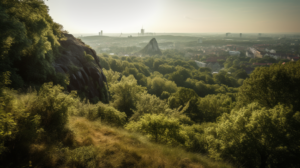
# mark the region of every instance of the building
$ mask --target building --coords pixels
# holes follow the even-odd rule
[[[146,30],[142,28],[141,31],[141,35],[144,35],[145,31]]]
[[[99,36],[103,36],[103,31],[102,29],[99,33]]]
[[[252,54],[253,54],[255,58],[262,58],[262,56],[260,52],[254,48],[250,47],[252,48],[249,49]]]
[[[202,67],[206,67],[206,63],[197,61],[195,59],[195,64],[196,62],[197,66]]]
[[[232,56],[239,56],[240,54],[240,52],[238,51],[229,51],[229,54]]]
[[[254,54],[250,51],[246,51],[246,56],[252,58],[254,58]]]

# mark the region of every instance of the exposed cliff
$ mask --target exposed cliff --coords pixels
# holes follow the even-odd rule
[[[102,71],[102,67],[99,63],[99,59],[94,50],[90,48],[86,45],[80,40],[76,39],[73,35],[69,34],[64,34],[67,40],[60,41],[61,46],[63,47],[63,51],[61,56],[57,59],[53,65],[57,73],[63,73],[69,75],[70,82],[68,88],[69,91],[73,90],[77,90],[79,95],[83,97],[86,97],[92,101],[96,102],[96,101],[100,100],[103,102],[108,102],[108,97],[106,85],[106,78]]]
[[[155,38],[152,38],[148,44],[140,51],[141,54],[148,55],[157,55],[155,54],[161,55],[162,53],[159,48],[158,45],[158,44]]]

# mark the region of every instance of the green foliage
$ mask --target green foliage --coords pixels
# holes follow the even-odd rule
[[[0,74],[0,98],[2,95],[2,89],[7,85],[11,83],[11,80],[9,80],[10,74],[10,72],[8,71],[6,72],[2,72],[4,73]]]
[[[118,72],[114,71],[110,69],[111,70],[107,70],[103,69],[103,73],[105,74],[107,81],[108,85],[114,84],[117,83],[119,78],[120,78],[121,74]]]
[[[107,60],[104,56],[98,56],[99,58],[99,63],[101,66],[103,68],[107,70],[111,69],[110,68],[110,66]]]
[[[199,123],[206,122],[216,122],[218,117],[222,116],[222,114],[226,113],[230,113],[230,111],[234,108],[235,104],[233,100],[230,96],[223,94],[220,94],[216,95],[208,95],[203,98],[200,98],[197,105],[198,106],[198,110],[197,113],[194,114],[194,117],[191,117],[193,120]]]
[[[225,71],[221,70],[218,74],[214,74],[214,77],[213,77],[216,83],[220,84],[224,84],[230,87],[237,87],[238,85],[236,79]]]
[[[64,126],[67,122],[68,116],[68,108],[73,102],[74,104],[74,99],[76,94],[75,92],[71,92],[68,96],[62,92],[64,88],[58,85],[54,87],[52,83],[47,83],[43,85],[39,91],[37,99],[35,103],[33,103],[37,106],[31,108],[29,112],[33,115],[39,115],[36,117],[40,117],[40,125],[43,129],[49,136],[49,134],[54,138],[57,136],[59,136],[60,132],[64,130]]]
[[[296,161],[300,151],[299,137],[300,135],[298,130],[300,122],[299,112],[295,112],[289,107],[281,105],[278,105],[270,109],[263,107],[257,103],[253,103],[239,110],[233,110],[230,114],[226,114],[221,117],[217,126],[207,129],[207,138],[209,145],[209,150],[210,156],[216,159],[222,158],[229,161],[233,161],[245,167],[295,167],[299,166],[299,162]]]
[[[137,99],[136,107],[135,105],[136,110],[133,110],[134,113],[130,119],[131,120],[137,121],[142,115],[147,114],[160,114],[165,112],[168,107],[167,106],[166,102],[161,100],[157,97],[155,95],[151,95],[146,93],[144,93],[140,95],[138,101]]]
[[[162,114],[145,114],[139,121],[135,122],[131,121],[124,127],[129,130],[140,132],[144,134],[156,142],[165,143],[173,145],[177,144],[184,143],[184,135],[181,134],[180,129],[181,128],[179,120],[175,118],[170,118]]]
[[[154,70],[158,70],[160,65],[164,64],[164,61],[160,60],[161,59],[157,59],[155,60],[154,60],[153,64],[153,68]]]
[[[300,95],[299,82],[300,84],[300,76],[299,72],[300,66],[300,61],[297,62],[291,62],[284,65],[280,64],[275,64],[270,67],[266,67],[256,68],[252,73],[249,78],[245,80],[243,84],[240,88],[238,99],[239,101],[239,107],[246,105],[254,101],[257,102],[263,106],[271,108],[275,107],[279,103],[287,105],[293,105],[293,111],[300,111],[300,100],[298,95]]]
[[[110,67],[113,71],[122,72],[123,68],[122,67],[122,62],[120,60],[110,59],[109,58],[109,63]]]
[[[159,65],[157,70],[161,73],[164,74],[173,73],[175,71],[175,67],[173,66],[171,66],[167,64],[161,64],[163,65]]]
[[[130,118],[131,117],[133,113],[132,109],[135,109],[136,102],[138,101],[139,97],[140,94],[144,92],[145,88],[138,85],[136,79],[134,78],[135,77],[131,75],[125,78],[124,75],[119,83],[112,84],[109,89],[112,95],[113,105],[114,107],[120,111],[125,112],[128,117]]]
[[[208,153],[208,143],[206,139],[205,129],[209,127],[211,127],[215,125],[215,123],[204,123],[200,125],[196,124],[183,126],[183,129],[188,138],[186,138],[185,146],[188,151],[190,151],[198,153]]]
[[[92,55],[88,54],[84,51],[84,55],[87,62],[90,62],[94,61],[94,57]]]
[[[169,92],[165,91],[163,91],[160,97],[160,98],[164,100],[169,98],[171,95]]]
[[[97,158],[96,159],[97,155],[96,148],[92,146],[86,146],[82,147],[81,147],[71,150],[67,148],[62,149],[64,150],[57,149],[64,153],[63,158],[59,158],[63,160],[64,159],[66,163],[64,164],[74,167],[74,166],[77,167],[94,168],[98,167],[97,165],[99,164]]]
[[[234,78],[241,79],[245,79],[249,77],[245,70],[244,69],[240,69],[236,71],[235,71],[233,75],[236,77]]]
[[[168,102],[169,100],[169,107],[172,108],[177,108],[181,106],[183,106],[187,103],[193,98],[196,97],[197,99],[198,95],[197,95],[194,90],[186,88],[180,87],[177,91],[177,92],[172,95],[169,99]]]
[[[147,88],[149,93],[152,94],[157,95],[155,96],[160,97],[164,91],[169,93],[173,93],[176,92],[177,88],[177,86],[174,82],[166,80],[166,79],[159,77],[154,77],[153,79],[149,78],[147,78]]]
[[[42,142],[52,144],[62,140],[66,131],[65,126],[68,120],[69,107],[74,103],[75,93],[66,94],[62,92],[63,87],[59,86],[55,86],[51,83],[46,83],[40,88],[39,92],[31,91],[24,95],[18,94],[14,91],[10,90],[4,90],[0,105],[0,125],[1,129],[0,134],[0,146],[2,154],[1,157],[1,162],[8,163],[17,157],[28,157],[27,153],[31,144],[35,142]],[[23,161],[19,163],[10,163],[17,164],[21,164]]]
[[[188,78],[185,82],[186,89],[187,88],[191,88],[201,97],[203,97],[209,94],[213,94],[217,92],[216,91],[220,86],[216,84],[214,85],[206,84],[206,83],[202,81],[198,81],[198,80]]]
[[[189,70],[179,66],[175,68],[177,69],[177,70],[171,74],[170,73],[169,80],[173,81],[179,86],[184,86],[184,82],[187,78],[191,77],[190,72]]]
[[[71,108],[70,113],[73,115],[85,117],[90,120],[92,121],[97,120],[99,120],[104,123],[114,126],[122,126],[125,124],[126,118],[126,114],[123,112],[121,112],[110,106],[101,102],[99,102],[96,104],[92,104],[88,101],[80,101],[78,98],[76,102]]]
[[[48,9],[44,2],[39,0],[23,1],[13,1],[5,0],[0,2],[1,26],[0,31],[2,32],[0,36],[0,72],[11,71],[11,86],[17,88],[21,87],[25,84],[41,84],[48,81],[55,80],[55,71],[52,65],[55,57],[59,55],[59,47],[60,45],[58,41],[62,36],[62,26],[54,22],[48,13]]]

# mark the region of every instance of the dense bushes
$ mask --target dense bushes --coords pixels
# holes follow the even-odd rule
[[[176,144],[180,144],[184,143],[184,137],[185,136],[180,133],[180,128],[181,128],[179,120],[175,118],[171,118],[166,116],[162,114],[145,114],[139,121],[135,122],[130,122],[125,128],[129,130],[134,131],[140,132],[146,135],[151,139],[157,142],[175,145]]]
[[[122,77],[121,81],[118,83],[112,84],[110,87],[110,91],[112,95],[113,105],[115,108],[123,112],[125,112],[128,117],[131,117],[133,113],[132,109],[133,110],[137,101],[138,101],[139,95],[141,93],[146,89],[140,86],[136,84],[138,83],[132,75],[128,77]]]
[[[166,79],[159,77],[156,77],[152,78],[148,78],[147,81],[147,87],[148,93],[156,95],[158,97],[162,96],[162,94],[163,92],[172,93],[176,92],[177,88],[177,86],[174,82],[166,80]]]
[[[12,82],[10,86],[18,89],[24,85],[28,88],[28,85],[40,85],[48,81],[56,81],[56,75],[52,63],[55,57],[59,55],[59,44],[58,40],[62,38],[62,26],[54,22],[48,13],[48,9],[44,2],[39,0],[14,1],[8,0],[4,0],[0,2],[0,13],[1,17],[0,24],[3,25],[0,29],[1,33],[0,38],[0,73],[11,71],[11,78]]]
[[[3,163],[10,163],[18,164],[13,162],[14,159],[25,157],[25,158],[29,157],[29,149],[30,145],[37,142],[41,142],[53,144],[61,142],[68,130],[64,128],[68,120],[69,107],[74,101],[75,95],[74,93],[66,94],[62,92],[63,87],[53,85],[51,82],[43,85],[38,92],[34,91],[30,91],[26,94],[17,94],[17,92],[12,90],[4,90],[4,95],[1,101],[1,115],[0,124],[3,129],[1,129],[1,134],[0,138],[2,151],[1,159]],[[24,160],[20,160],[21,164]]]
[[[218,74],[212,75],[210,68],[198,68],[194,61],[186,60],[182,57],[179,57],[175,55],[171,55],[167,50],[163,56],[145,57],[129,57],[107,56],[105,57],[100,55],[100,62],[112,70],[126,76],[133,75],[137,81],[138,85],[147,86],[148,93],[161,97],[162,92],[169,92],[164,94],[165,95],[175,92],[177,86],[194,89],[199,96],[203,97],[209,94],[222,93],[230,92],[234,93],[238,91],[233,88],[241,85],[247,76],[244,71],[240,70],[232,74],[226,71],[222,71]]]
[[[30,145],[43,143],[56,145],[62,142],[72,146],[72,140],[66,140],[67,136],[73,133],[65,127],[67,123],[69,114],[88,117],[91,120],[99,119],[101,122],[116,126],[124,126],[126,119],[126,114],[119,111],[112,107],[99,102],[98,104],[91,104],[88,102],[83,102],[77,97],[75,91],[68,94],[63,92],[63,87],[58,85],[54,87],[52,83],[45,83],[38,92],[36,91],[29,90],[27,94],[20,94],[15,91],[6,89],[4,90],[0,100],[0,157],[1,162],[9,163],[11,161],[17,158],[30,157],[29,151]]]
[[[92,104],[88,101],[85,102],[85,100],[82,102],[78,100],[77,101],[73,106],[70,106],[71,110],[72,109],[70,113],[72,114],[72,115],[85,117],[92,121],[96,120],[100,120],[101,122],[115,126],[122,126],[125,124],[126,118],[126,114],[121,112],[120,112],[114,108],[106,104],[101,103],[103,102],[99,102],[96,104]]]
[[[218,122],[218,126],[212,127],[207,129],[210,156],[220,160],[221,158],[235,162],[246,167],[272,167],[298,167],[300,164],[297,160],[296,156],[299,155],[299,143],[298,139],[300,135],[298,130],[300,122],[299,112],[293,112],[291,108],[282,105],[278,105],[270,109],[263,107],[257,103],[253,103],[239,110],[234,110],[229,114],[223,115]]]
[[[284,64],[285,65],[279,64],[275,64],[269,67],[264,67],[258,68],[251,74],[249,78],[245,80],[243,85],[240,89],[238,98],[240,107],[255,101],[262,105],[266,107],[272,108],[279,103],[287,105],[293,105],[293,111],[300,111],[300,100],[298,95],[300,95],[299,82],[300,84],[300,73],[299,75],[300,62],[298,61],[296,62],[292,62]]]
[[[226,160],[247,167],[266,167],[270,166],[275,167],[281,167],[285,165],[292,167],[300,165],[295,158],[299,153],[299,145],[296,139],[300,137],[297,128],[299,127],[298,106],[296,97],[298,90],[295,83],[298,81],[297,70],[299,62],[282,65],[277,64],[267,68],[261,68],[254,71],[248,79],[243,71],[238,70],[231,74],[224,71],[212,77],[206,69],[200,68],[199,72],[186,69],[179,67],[171,74],[164,74],[154,71],[148,79],[147,90],[152,96],[146,93],[139,92],[136,100],[132,107],[133,111],[133,115],[125,127],[129,130],[140,132],[146,135],[151,139],[160,143],[172,145],[178,145],[195,152],[208,153],[210,157],[217,159]],[[179,81],[171,82],[165,78],[171,79],[176,75],[182,76],[180,82],[176,76],[175,79]],[[243,84],[239,91],[236,87],[240,85],[239,84]],[[177,87],[175,83],[179,84],[185,87]],[[239,81],[234,77],[240,77]],[[251,103],[254,101],[258,101],[258,103]],[[213,80],[210,85],[209,80]]]

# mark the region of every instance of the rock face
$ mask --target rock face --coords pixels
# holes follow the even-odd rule
[[[108,97],[106,85],[106,78],[102,71],[102,67],[99,63],[99,59],[95,51],[87,46],[81,41],[77,39],[71,34],[64,34],[67,40],[59,41],[63,49],[62,55],[57,59],[55,61],[54,66],[57,73],[69,74],[70,82],[68,88],[69,91],[76,90],[80,96],[87,98],[93,102],[97,102],[99,99],[103,102],[108,102]]]
[[[162,53],[159,48],[158,45],[158,44],[155,38],[152,38],[148,44],[140,51],[141,54],[148,55],[157,55],[155,54],[161,55]]]

